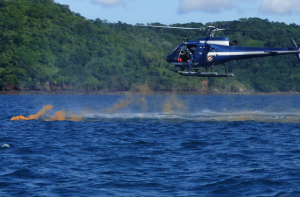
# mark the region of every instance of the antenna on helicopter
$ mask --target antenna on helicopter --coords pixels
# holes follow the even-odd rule
[[[208,32],[210,37],[214,37],[215,32],[219,31],[223,31],[240,32],[259,32],[259,30],[251,30],[233,29],[222,29],[237,23],[241,22],[243,21],[237,20],[217,27],[213,26],[209,26],[197,28],[180,27],[166,26],[162,26],[144,25],[138,25],[138,26],[155,27],[162,28],[177,29],[190,30],[194,30],[207,31]]]

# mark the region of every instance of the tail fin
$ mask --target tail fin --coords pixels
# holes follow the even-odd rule
[[[300,64],[300,47],[298,47],[294,39],[291,37],[291,39],[290,37],[291,41],[293,44],[297,49],[298,51],[299,49],[299,53],[297,54],[296,55],[299,62]]]

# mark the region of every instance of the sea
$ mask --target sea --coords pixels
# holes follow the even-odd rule
[[[281,197],[300,196],[300,95],[283,96],[241,95],[0,95],[1,110],[0,117],[0,196],[35,196],[129,196],[206,196],[210,197],[221,196],[237,197],[242,196],[272,196]]]

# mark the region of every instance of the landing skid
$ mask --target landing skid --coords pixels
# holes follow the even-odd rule
[[[219,74],[216,72],[190,72],[190,73],[188,72],[178,71],[179,74],[185,76],[190,76],[205,77],[234,77],[234,74]]]

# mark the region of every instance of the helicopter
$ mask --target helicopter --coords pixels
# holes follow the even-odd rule
[[[227,74],[226,69],[225,63],[230,61],[244,59],[248,59],[252,58],[257,63],[254,58],[261,57],[282,55],[291,54],[295,54],[300,62],[300,49],[297,45],[293,38],[290,38],[292,43],[295,47],[283,48],[261,47],[240,47],[234,45],[238,44],[236,40],[232,41],[227,37],[215,37],[214,34],[219,31],[246,32],[259,32],[259,30],[224,29],[225,28],[236,23],[242,22],[243,21],[237,20],[217,27],[213,26],[202,27],[198,28],[177,27],[169,26],[162,26],[142,25],[140,26],[163,28],[206,31],[210,35],[207,37],[202,37],[197,40],[189,40],[185,37],[183,43],[179,44],[166,58],[167,62],[181,69],[178,73],[184,76],[211,77],[234,77],[234,74]],[[192,66],[195,72],[186,72],[183,70],[189,67],[188,58],[186,54],[186,48],[193,54],[193,59]],[[215,72],[212,72],[214,65],[223,65],[225,69],[225,74],[219,74]],[[205,68],[206,72],[201,72],[196,68],[201,68]],[[211,68],[211,72],[207,72],[207,68]]]

